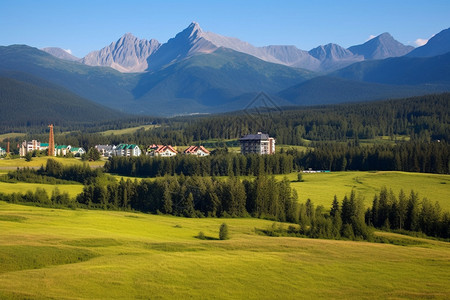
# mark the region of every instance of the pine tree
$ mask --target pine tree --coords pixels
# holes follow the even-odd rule
[[[219,239],[221,240],[225,240],[229,239],[228,225],[226,223],[222,223],[219,230]]]

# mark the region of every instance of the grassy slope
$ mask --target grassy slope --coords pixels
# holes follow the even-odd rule
[[[46,190],[48,195],[51,196],[53,191],[57,186],[61,193],[62,192],[67,192],[70,197],[75,197],[83,191],[83,184],[74,184],[54,185],[48,184],[26,183],[21,182],[15,183],[10,183],[0,182],[0,192],[7,194],[11,194],[17,192],[24,193],[28,191],[34,191],[38,188],[42,188]]]
[[[265,237],[255,235],[252,229],[269,227],[272,222],[253,219],[194,219],[115,212],[47,209],[7,204],[0,202],[0,225],[2,232],[0,239],[0,298],[56,298],[60,299],[79,298],[119,299],[124,298],[209,298],[290,299],[299,298],[418,298],[427,297],[448,298],[450,294],[450,247],[448,243],[420,240],[416,246],[398,246],[357,242]],[[203,242],[193,237],[202,230],[206,236],[217,237],[219,225],[225,220],[229,226],[232,239],[227,241],[209,240]]]
[[[47,184],[25,183],[21,182],[15,183],[10,183],[0,182],[0,192],[8,194],[15,192],[26,192],[29,190],[34,192],[38,188],[44,188],[50,197],[50,195],[57,185],[61,192],[67,192],[72,197],[74,197],[82,192],[83,188],[83,184],[75,184],[55,185]],[[46,164],[47,157],[34,157],[31,162],[26,162],[25,159],[4,159],[0,160],[0,176],[19,167],[39,167]],[[85,163],[79,159],[73,158],[67,158],[55,157],[54,159],[65,165],[81,164]],[[105,161],[97,161],[93,162],[88,162],[91,167],[99,167],[104,165]]]
[[[331,207],[332,200],[336,193],[340,202],[346,194],[349,195],[352,188],[358,193],[365,198],[365,205],[371,205],[375,193],[379,193],[380,189],[384,186],[392,189],[397,197],[401,188],[408,196],[412,188],[416,192],[418,192],[421,199],[425,197],[434,202],[438,201],[444,210],[450,211],[450,175],[398,172],[333,172],[329,173],[303,174],[304,182],[296,182],[297,178],[297,173],[288,174],[288,179],[292,181],[291,185],[297,189],[300,201],[304,202],[309,198],[317,205],[323,205],[327,208]],[[278,175],[277,178],[281,179],[285,175]]]
[[[114,130],[109,130],[101,132],[99,132],[103,135],[115,135],[132,134],[141,129],[142,128],[144,128],[146,130],[152,129],[161,126],[159,125],[143,125],[141,126],[133,127],[129,128]]]
[[[20,167],[39,167],[43,165],[45,166],[47,161],[48,157],[35,157],[29,162],[25,161],[23,158],[19,159],[0,159],[0,169],[8,169]],[[65,165],[83,164],[85,162],[78,158],[73,158],[53,157],[53,159]],[[99,161],[87,162],[91,167],[98,167],[103,166],[105,162],[103,159]]]

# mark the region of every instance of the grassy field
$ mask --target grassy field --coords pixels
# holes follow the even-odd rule
[[[1,169],[5,170],[12,169],[19,167],[39,167],[43,164],[45,167],[48,157],[46,156],[44,157],[34,157],[30,162],[26,162],[24,158],[10,159],[0,159],[0,171]],[[53,159],[65,165],[70,165],[88,163],[92,167],[99,167],[104,166],[105,160],[95,161],[89,162],[85,162],[78,158],[53,157]]]
[[[375,193],[379,193],[380,189],[384,186],[393,190],[397,197],[401,188],[408,195],[412,189],[419,194],[420,199],[425,197],[434,202],[438,201],[443,209],[450,211],[450,175],[398,172],[333,172],[329,173],[323,173],[303,174],[303,178],[304,182],[297,182],[297,173],[292,173],[287,176],[291,182],[291,186],[297,189],[300,201],[304,202],[309,198],[317,205],[323,205],[327,208],[331,207],[332,200],[335,194],[340,202],[347,193],[348,196],[353,188],[360,196],[364,197],[366,205],[371,205]],[[276,178],[282,179],[285,175],[277,175]]]
[[[360,196],[364,198],[364,203],[368,206],[372,205],[373,196],[379,193],[382,187],[386,187],[393,190],[397,197],[402,188],[408,197],[411,190],[419,193],[420,200],[425,197],[434,202],[438,201],[443,210],[450,211],[450,175],[400,172],[336,172],[324,173],[302,174],[304,182],[297,182],[297,173],[275,176],[278,180],[282,180],[286,176],[291,182],[291,187],[297,189],[300,202],[305,202],[308,198],[312,200],[315,205],[323,205],[326,209],[330,208],[335,194],[337,196],[340,203],[345,195],[349,195],[352,189]],[[135,177],[116,175],[111,175],[119,181],[122,177],[125,180],[129,179],[133,181]],[[240,176],[241,179],[250,178],[254,177]],[[216,177],[225,180],[227,177]],[[137,178],[138,182],[144,178]]]
[[[50,197],[53,191],[57,186],[61,193],[62,192],[67,192],[70,197],[75,197],[82,192],[83,188],[83,184],[72,184],[56,185],[46,184],[28,183],[20,182],[14,183],[10,183],[0,182],[0,192],[7,194],[11,194],[15,192],[26,193],[24,192],[30,191],[34,192],[38,188],[42,188],[46,190]]]
[[[149,124],[151,125],[145,125],[134,127],[122,129],[114,130],[109,130],[101,132],[100,133],[100,134],[105,135],[116,135],[131,134],[142,128],[143,128],[146,130],[152,129],[156,127],[158,127],[161,125],[153,125]]]
[[[27,135],[24,133],[7,133],[5,134],[0,134],[0,141],[2,141],[6,139],[11,138],[21,137]]]
[[[450,295],[450,243],[404,237],[413,241],[411,246],[400,246],[359,242],[268,237],[256,235],[253,228],[267,228],[272,222],[254,219],[194,219],[123,212],[48,209],[0,203],[0,299],[159,299],[163,298],[180,299],[193,298],[248,299],[351,298],[355,299],[406,298],[435,298],[448,299]],[[229,224],[231,239],[224,241],[216,240],[221,222]],[[202,230],[210,240],[200,240],[194,237]],[[382,233],[393,238],[397,235]]]

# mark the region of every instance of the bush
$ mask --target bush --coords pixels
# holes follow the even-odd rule
[[[205,240],[206,238],[203,232],[201,231],[200,231],[197,236],[198,239]]]
[[[229,236],[228,227],[226,223],[223,223],[220,227],[219,234],[219,238],[220,240],[224,240],[229,239]]]

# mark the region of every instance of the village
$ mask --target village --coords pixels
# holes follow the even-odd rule
[[[118,145],[95,145],[93,148],[98,151],[101,157],[108,158],[115,156],[120,156],[129,157],[145,155],[155,157],[173,157],[179,154],[186,155],[192,155],[200,157],[208,156],[212,153],[203,146],[197,146],[193,145],[189,146],[183,150],[178,150],[178,148],[171,145],[161,145],[153,144],[143,148],[136,144],[128,144],[122,143]],[[41,152],[47,152],[47,156],[77,157],[81,157],[88,152],[83,147],[79,147],[68,145],[55,145],[54,140],[52,127],[51,127],[48,144],[37,140],[25,141],[18,145],[20,157],[25,157],[28,153]],[[264,133],[259,132],[256,134],[250,134],[239,139],[240,145],[240,150],[241,154],[248,154],[252,153],[261,154],[271,154],[275,153],[275,139]],[[0,147],[0,156],[6,155],[9,151],[9,143],[6,150]]]

